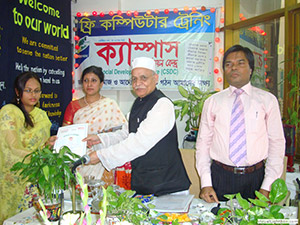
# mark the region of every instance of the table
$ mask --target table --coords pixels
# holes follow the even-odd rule
[[[43,223],[37,212],[34,207],[32,207],[4,221],[3,225],[21,225],[25,224],[32,225],[42,225]],[[194,198],[192,201],[189,212],[190,214],[194,214],[198,213],[197,211],[197,207],[201,206],[204,210],[204,208],[209,211],[214,207],[218,205],[215,203],[207,203],[202,200],[203,199],[198,199]],[[63,208],[64,208],[63,212],[70,211],[71,211],[72,207],[72,203],[69,199],[65,199]],[[92,214],[93,221],[97,221],[100,215],[96,214]],[[83,208],[82,204],[79,202],[77,202],[76,209],[79,210]],[[58,224],[58,222],[53,222],[54,225]]]
[[[43,225],[43,222],[34,208],[33,207],[29,209],[10,218],[4,221],[3,225],[21,225],[25,224],[32,225]],[[201,199],[195,198],[192,201],[189,211],[189,215],[194,215],[198,214],[199,216],[199,210],[203,212],[205,211],[209,211],[214,207],[218,205],[215,203],[207,203]],[[285,207],[280,211],[283,213],[289,216],[289,218],[297,219],[297,207]],[[64,212],[69,211],[71,211],[72,207],[71,201],[67,199],[64,202]],[[96,214],[92,214],[93,221],[97,221],[100,215]],[[76,206],[76,209],[83,209],[82,205],[78,202]],[[58,224],[58,222],[54,222],[51,224],[56,225]]]

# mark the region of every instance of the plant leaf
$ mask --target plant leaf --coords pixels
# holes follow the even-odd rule
[[[263,214],[265,210],[263,208],[256,206],[252,206],[254,207],[250,207],[248,211],[249,216],[250,215],[252,214],[254,216],[259,216],[263,215]]]
[[[270,211],[272,214],[275,213],[279,212],[282,207],[282,206],[277,205],[273,205],[270,207]]]
[[[49,166],[47,165],[42,168],[46,181],[47,180],[48,182],[49,178]]]
[[[245,213],[244,211],[240,209],[236,209],[235,212],[236,215],[240,217],[242,217],[246,214]]]
[[[269,196],[271,203],[278,203],[283,200],[286,196],[288,192],[288,190],[286,184],[284,180],[279,178],[274,181],[271,186],[271,190]]]
[[[250,206],[249,202],[245,199],[243,199],[240,193],[237,193],[236,196],[236,198],[238,202],[243,209],[248,209]]]
[[[231,200],[237,195],[235,194],[225,194],[224,197],[230,200]]]
[[[249,199],[250,202],[257,206],[263,207],[267,207],[268,205],[269,204],[265,201],[258,199]]]
[[[255,194],[258,198],[259,199],[263,201],[264,201],[268,202],[269,200],[267,197],[258,191],[255,191]]]
[[[178,86],[178,89],[180,93],[183,97],[188,98],[188,94],[189,95],[187,90],[182,87],[183,86]]]
[[[277,213],[273,213],[274,218],[277,219],[284,219],[284,215],[282,213],[278,212]]]

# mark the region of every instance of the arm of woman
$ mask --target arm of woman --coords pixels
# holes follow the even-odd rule
[[[71,101],[68,105],[65,111],[63,122],[62,126],[65,126],[73,124],[73,120],[75,112],[80,108],[78,101]]]
[[[21,143],[20,136],[17,131],[18,130],[7,130],[3,132],[5,142],[6,142],[8,148],[12,155],[19,156],[20,158],[21,159],[25,157],[28,154],[32,152],[32,149],[27,148],[22,145]]]

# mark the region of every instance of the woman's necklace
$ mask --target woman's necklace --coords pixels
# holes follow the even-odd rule
[[[85,95],[84,97],[84,101],[87,106],[89,106],[91,105],[87,102],[86,97]],[[93,103],[101,99],[102,97],[100,94],[99,99],[98,99],[95,101],[90,103]]]
[[[85,95],[84,97],[84,101],[87,106],[91,106],[90,105],[87,101]]]

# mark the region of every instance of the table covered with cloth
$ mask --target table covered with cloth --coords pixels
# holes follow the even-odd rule
[[[32,207],[23,212],[16,215],[4,221],[3,225],[21,225],[25,224],[34,225],[42,225],[44,224],[42,220],[37,212],[34,207]],[[217,203],[206,203],[203,199],[194,198],[191,203],[189,209],[188,215],[193,218],[198,217],[202,221],[208,218],[204,218],[212,216],[210,212],[212,208],[217,206]],[[285,214],[290,218],[297,218],[297,207],[284,207],[281,211]],[[63,212],[72,211],[72,204],[69,199],[65,199],[63,207],[64,208]],[[81,202],[76,202],[76,209],[79,210],[83,209]],[[92,218],[95,223],[99,218],[99,214],[92,214]],[[196,225],[200,224],[200,222],[185,222],[184,225]],[[58,224],[58,222],[51,222],[54,225]],[[222,205],[226,203],[223,202]]]

